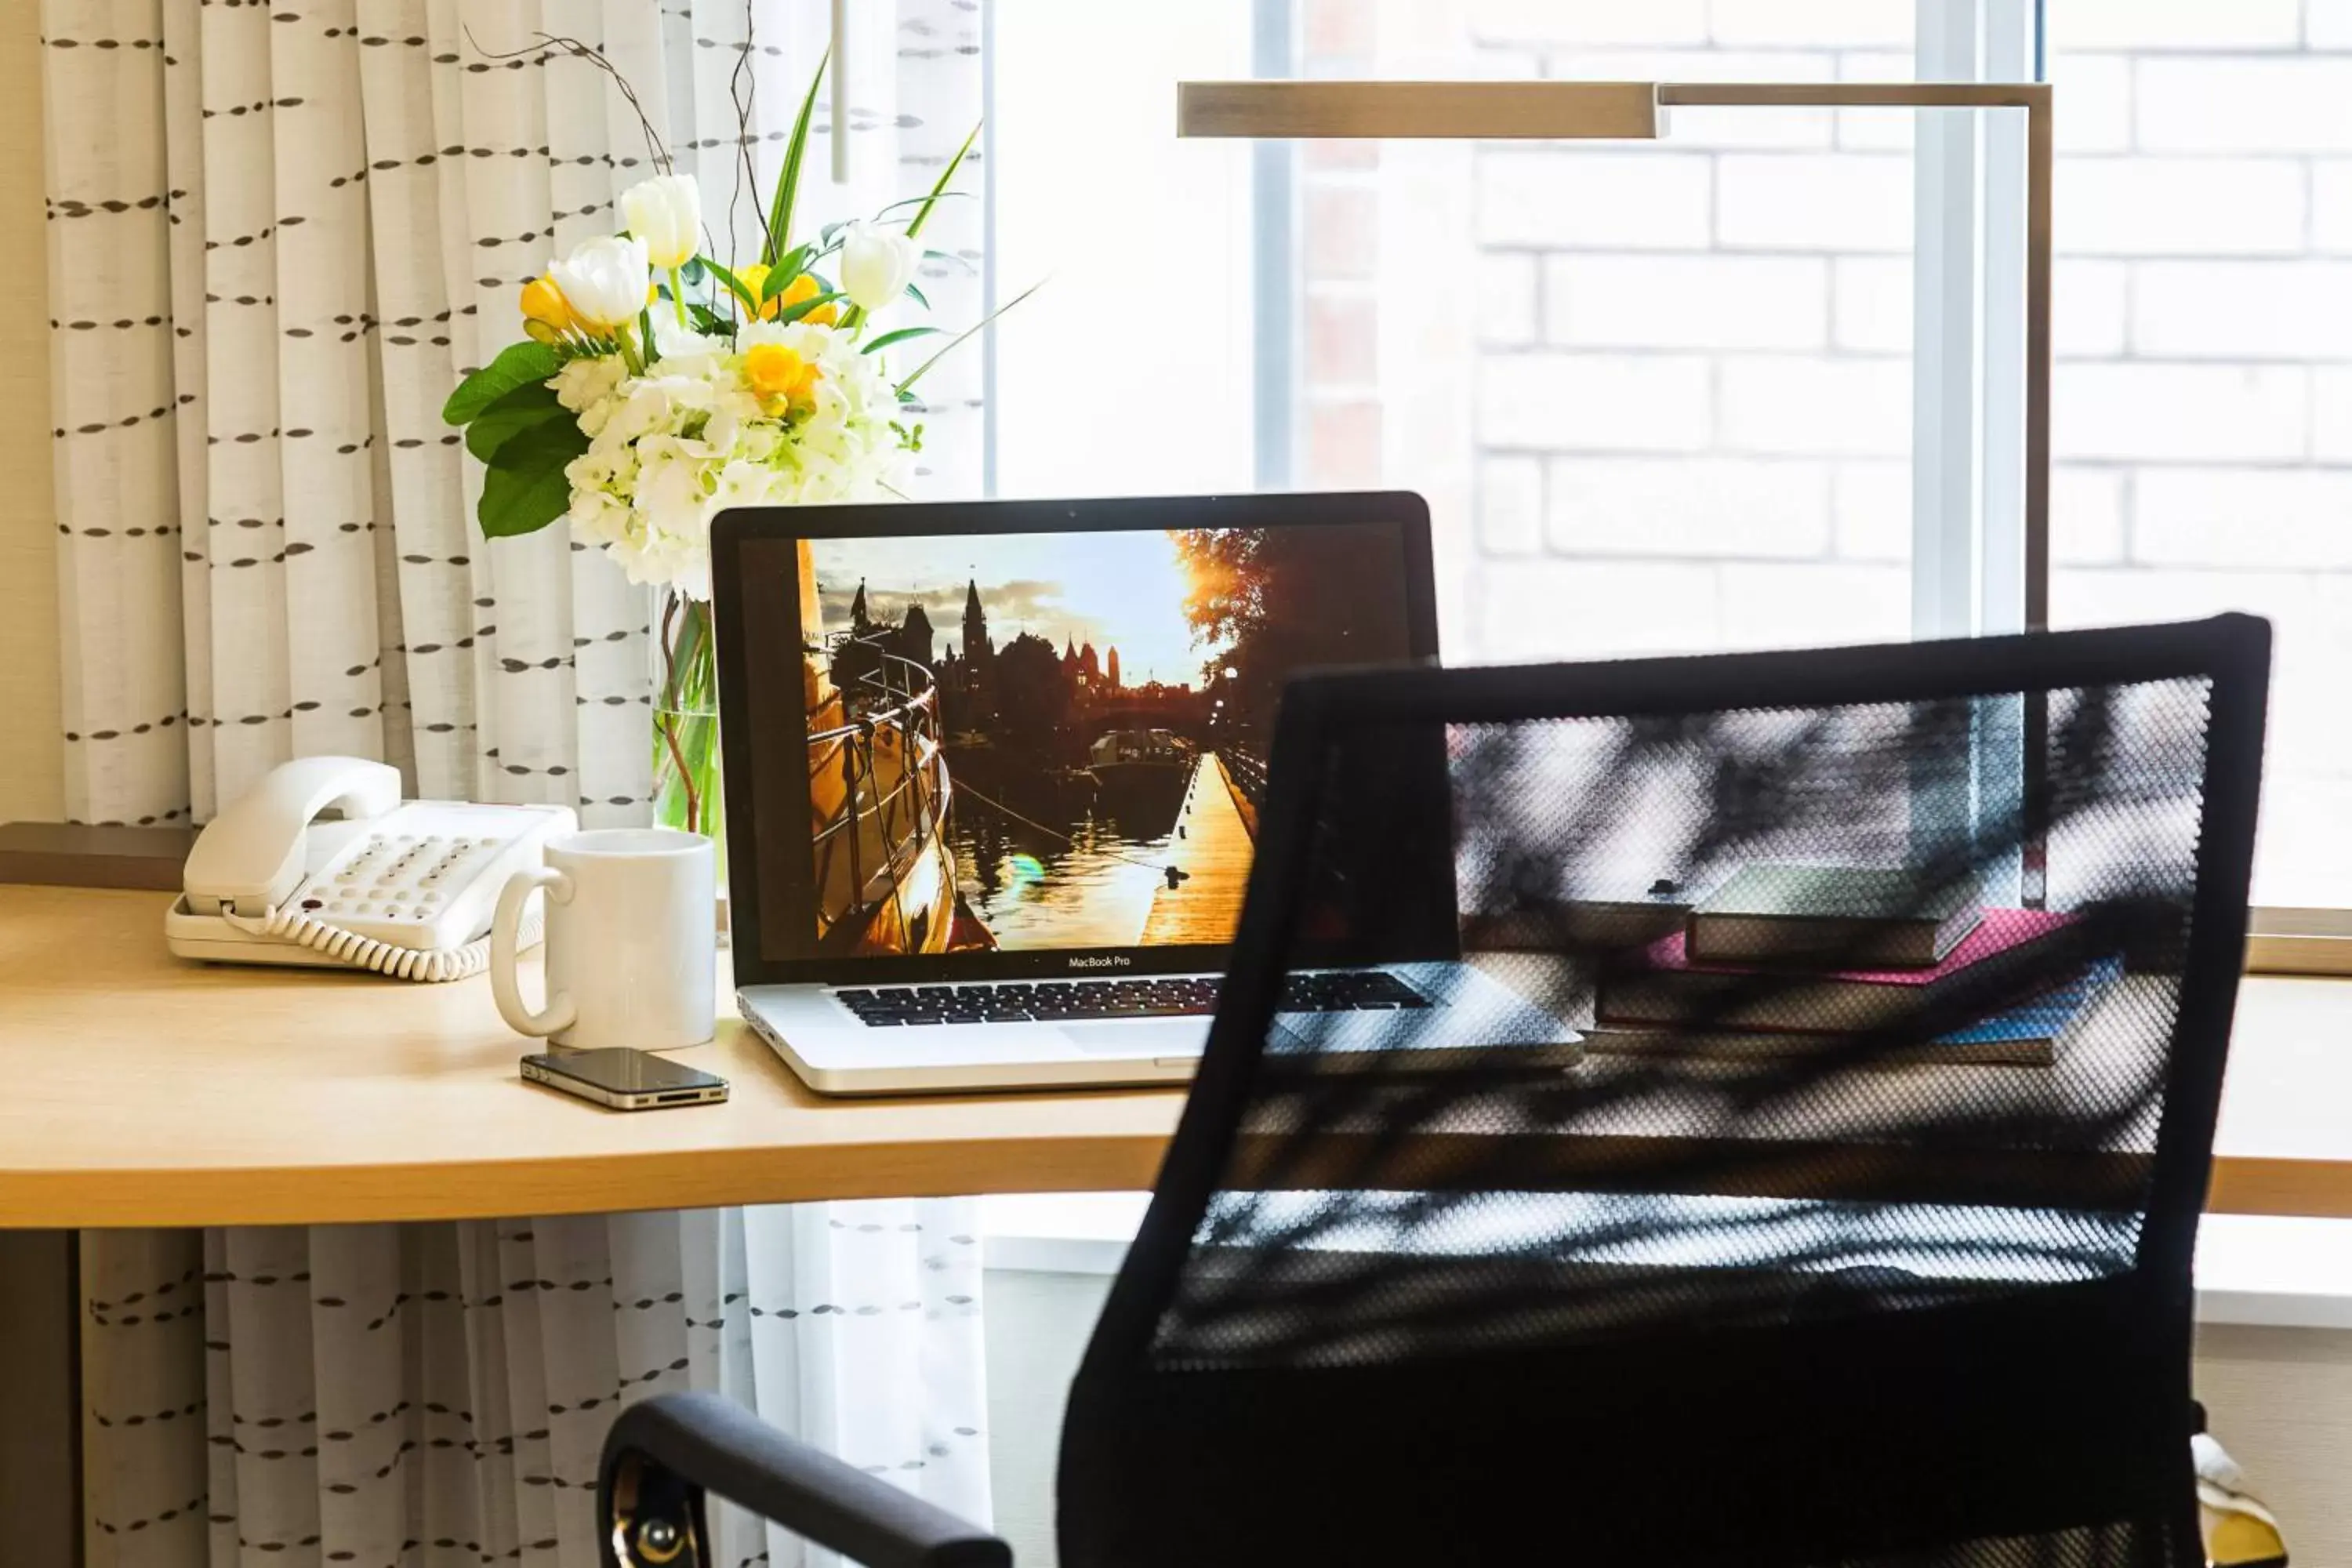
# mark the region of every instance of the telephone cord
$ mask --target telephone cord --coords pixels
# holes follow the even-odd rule
[[[351,966],[419,983],[446,983],[481,973],[488,967],[490,942],[487,936],[451,949],[418,950],[389,943],[319,921],[297,909],[272,907],[259,919],[224,913],[229,923],[251,934],[290,942],[320,952]],[[525,915],[518,933],[518,951],[536,945],[542,933],[542,916],[534,910]]]

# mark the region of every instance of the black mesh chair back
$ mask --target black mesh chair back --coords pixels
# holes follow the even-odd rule
[[[2229,616],[2190,625],[1812,652],[1519,668],[1349,673],[1302,679],[1286,697],[1247,908],[1209,1050],[1146,1222],[1089,1349],[1066,1415],[1060,1487],[1062,1559],[1071,1568],[1328,1563],[2191,1563],[2200,1558],[2189,1462],[2190,1268],[2243,942],[2269,654],[2264,623]],[[1528,1038],[1445,998],[1454,963],[1591,1033],[1578,1066],[1531,1067]],[[1391,1010],[1321,1008],[1330,975],[1407,960],[1412,1000]],[[1455,895],[1435,921],[1419,889],[1434,865]],[[1386,1030],[1373,1071],[1334,1042]]]

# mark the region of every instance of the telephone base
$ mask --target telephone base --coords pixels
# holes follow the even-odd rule
[[[189,910],[184,897],[175,900],[165,914],[164,927],[167,949],[177,957],[203,962],[320,968],[363,973],[362,969],[321,951],[248,933],[216,915],[198,914]],[[539,945],[543,937],[543,915],[535,906],[526,913],[519,930],[518,947],[524,951]]]

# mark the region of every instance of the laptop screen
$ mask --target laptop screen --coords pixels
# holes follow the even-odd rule
[[[753,864],[730,868],[740,912],[746,873],[755,878],[757,942],[762,959],[821,966],[806,977],[877,981],[929,973],[1140,973],[1213,964],[1239,920],[1265,791],[1276,709],[1285,679],[1299,668],[1392,662],[1431,654],[1425,522],[1413,498],[1369,496],[855,509],[888,530],[821,531],[803,513],[793,537],[747,542],[738,557],[745,626],[740,696],[751,720],[755,812]],[[728,718],[730,804],[740,769],[732,711]],[[1360,503],[1352,518],[1322,504],[1341,499]]]

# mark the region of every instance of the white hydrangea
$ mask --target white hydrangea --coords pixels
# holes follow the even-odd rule
[[[601,545],[636,583],[666,584],[701,599],[709,595],[709,526],[717,512],[736,506],[813,504],[877,499],[890,483],[902,456],[894,390],[880,366],[845,333],[826,325],[802,322],[747,324],[731,349],[720,341],[678,331],[646,375],[628,377],[615,356],[572,361],[551,384],[592,443],[565,470],[572,494],[568,515],[575,538]],[[788,408],[764,402],[745,379],[745,355],[762,342],[786,347],[818,372],[813,386]]]
[[[616,354],[574,358],[561,367],[551,384],[562,406],[578,416],[583,430],[593,437],[602,425],[603,405],[625,375],[625,366]]]

